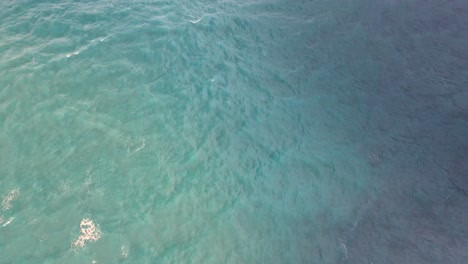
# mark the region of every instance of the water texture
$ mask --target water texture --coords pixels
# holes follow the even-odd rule
[[[417,263],[468,263],[468,73],[468,5],[465,1],[399,0],[233,1],[24,1],[0,2],[0,200],[0,263]]]

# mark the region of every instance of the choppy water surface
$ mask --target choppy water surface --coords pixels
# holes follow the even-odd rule
[[[0,234],[0,263],[467,263],[468,229],[468,74],[468,5],[463,1],[386,0],[324,1],[114,1],[5,1],[0,4]]]

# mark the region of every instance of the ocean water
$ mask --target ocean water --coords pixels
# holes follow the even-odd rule
[[[17,0],[0,2],[0,240],[0,263],[379,263],[468,263],[468,12],[467,1],[414,0],[212,1],[121,1],[47,1]]]

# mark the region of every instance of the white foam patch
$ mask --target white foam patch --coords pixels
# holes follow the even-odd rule
[[[125,259],[129,256],[128,255],[129,251],[127,246],[126,245],[122,245],[121,248],[121,257]]]
[[[96,241],[101,237],[102,233],[98,227],[97,223],[96,225],[91,219],[85,218],[81,221],[80,225],[80,229],[81,233],[77,240],[72,241],[72,247],[76,250],[80,248],[84,248],[86,246],[86,242],[91,241],[91,242]]]
[[[19,188],[15,189],[13,189],[8,195],[3,198],[2,203],[2,207],[3,205],[4,210],[8,210],[12,208],[13,207],[12,202],[19,196],[20,192],[19,193]]]

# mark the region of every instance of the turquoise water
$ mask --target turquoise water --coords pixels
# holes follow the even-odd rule
[[[141,1],[13,1],[0,3],[0,222],[0,263],[461,263],[468,258],[464,250],[468,236],[466,198],[468,167],[468,102],[467,83],[468,39],[462,25],[467,24],[467,6],[461,1],[341,1]]]

